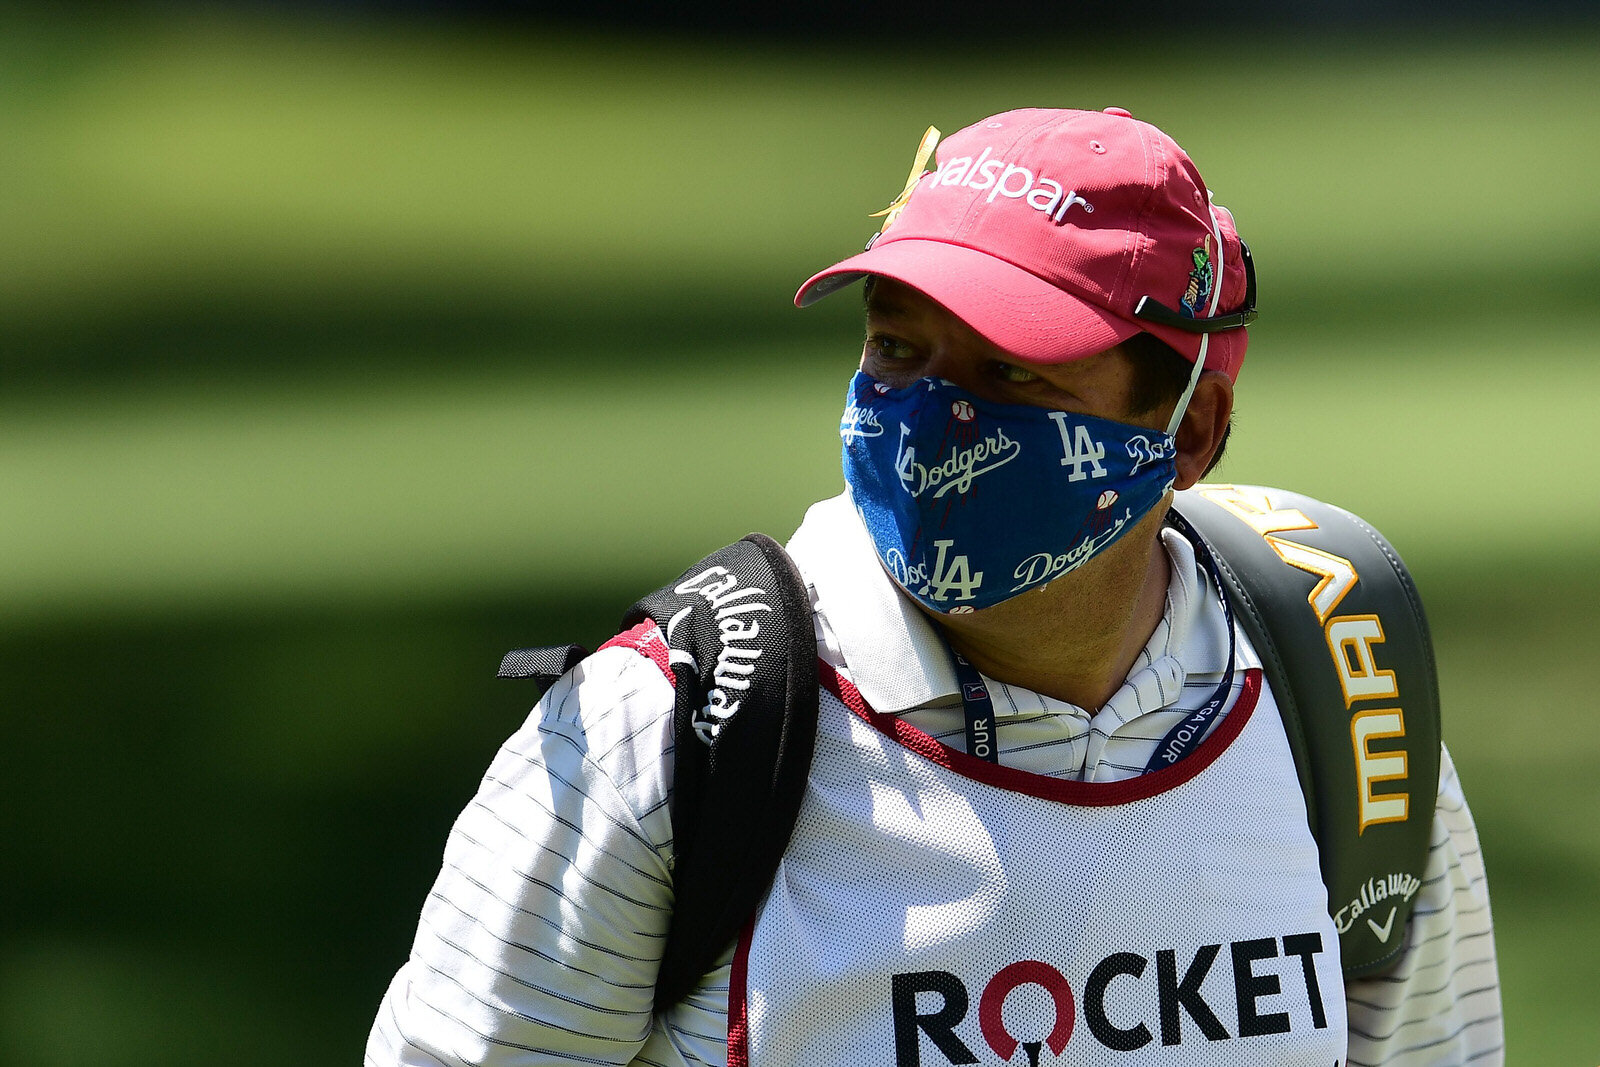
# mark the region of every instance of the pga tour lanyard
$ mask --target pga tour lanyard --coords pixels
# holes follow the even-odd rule
[[[1229,642],[1227,668],[1220,683],[1202,706],[1186,716],[1162,738],[1145,769],[1146,773],[1176,764],[1195,750],[1206,735],[1209,727],[1224,707],[1232,690],[1236,664],[1236,644],[1233,616],[1217,564],[1210,550],[1187,520],[1172,510],[1167,519],[1193,546],[1197,559],[1205,569],[1221,599]],[[998,765],[997,731],[992,698],[979,670],[946,643],[953,662],[965,714],[966,753]]]

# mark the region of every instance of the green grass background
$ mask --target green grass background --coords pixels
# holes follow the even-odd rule
[[[750,528],[783,534],[839,483],[835,423],[857,338],[848,296],[799,313],[787,301],[807,273],[861,246],[930,121],[947,131],[1012,105],[1125,106],[1178,136],[1238,218],[1261,269],[1261,303],[1223,479],[1294,486],[1362,512],[1406,554],[1428,600],[1438,642],[1448,738],[1478,817],[1494,892],[1511,1064],[1599,1062],[1600,730],[1593,692],[1600,432],[1596,427],[1600,43],[1585,31],[1483,36],[1111,40],[1089,51],[1069,35],[957,50],[884,39],[828,49],[239,15],[71,19],[6,11],[0,31],[0,709],[8,736],[1,765],[0,1062],[31,1065],[352,1062],[387,978],[402,960],[449,823],[533,695],[490,677],[506,647],[602,638],[632,596]]]

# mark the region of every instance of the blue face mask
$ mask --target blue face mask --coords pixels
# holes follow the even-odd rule
[[[896,390],[860,372],[853,377],[840,427],[845,480],[886,569],[902,590],[938,613],[959,613],[992,606],[1073,571],[1117,540],[1160,502],[1175,478],[1175,443],[1170,433],[1034,406],[984,402],[947,381],[928,377]]]

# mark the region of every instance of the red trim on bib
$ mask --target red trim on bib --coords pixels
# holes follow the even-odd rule
[[[819,682],[853,713],[903,747],[959,775],[1003,789],[1061,803],[1085,806],[1109,806],[1146,799],[1181,785],[1208,768],[1241,732],[1257,706],[1262,686],[1262,672],[1259,668],[1247,669],[1235,704],[1200,746],[1177,764],[1121,781],[1105,783],[1080,782],[1057,779],[991,763],[949,747],[900,718],[873,711],[853,684],[828,664],[819,662]]]
[[[613,647],[630,648],[652,660],[660,670],[670,685],[675,685],[676,679],[670,667],[669,650],[658,624],[648,618],[629,630],[617,635],[601,645],[598,651]]]
[[[749,1067],[747,995],[748,963],[757,915],[753,914],[747,922],[739,938],[730,971],[727,1014],[727,1067]]]

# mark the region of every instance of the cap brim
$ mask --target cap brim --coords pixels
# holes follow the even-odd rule
[[[1105,351],[1141,331],[1141,326],[1077,297],[1008,262],[965,246],[934,240],[907,238],[877,242],[869,250],[840,262],[808,279],[795,294],[795,305],[803,307],[871,273],[891,278],[926,294],[999,348],[1025,361],[1047,364],[1070,362]]]

